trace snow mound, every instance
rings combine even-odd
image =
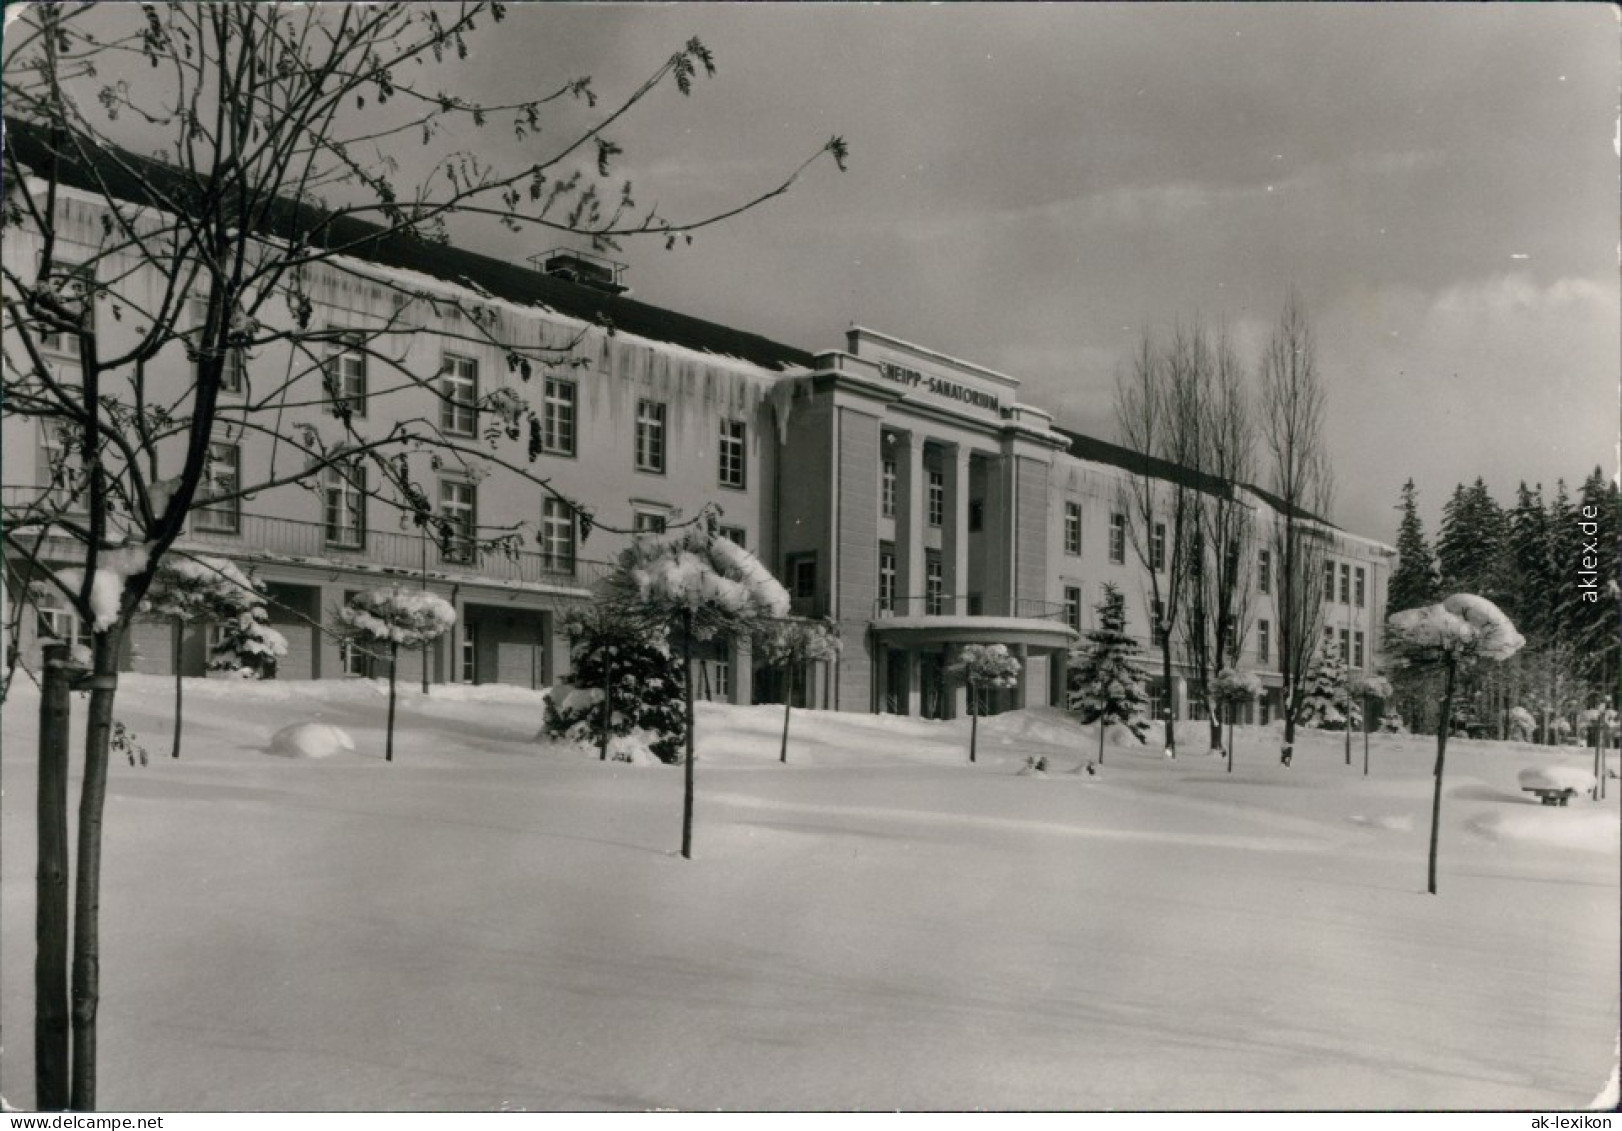
[[[269,749],[271,753],[290,758],[325,758],[356,749],[354,741],[344,730],[330,725],[318,723],[299,723],[284,727],[273,735]]]
[[[1349,818],[1351,823],[1364,827],[1384,830],[1404,832],[1412,831],[1413,825],[1413,820],[1411,816],[1374,816],[1354,815]]]
[[[1592,773],[1579,767],[1569,766],[1541,766],[1524,769],[1517,776],[1519,786],[1523,789],[1573,790],[1580,793],[1594,789],[1595,779]]]
[[[1622,845],[1622,828],[1614,811],[1608,809],[1577,809],[1539,806],[1521,808],[1517,811],[1490,813],[1468,823],[1472,831],[1493,840],[1531,842],[1549,846],[1615,854]]]

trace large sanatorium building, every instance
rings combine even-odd
[[[786,585],[798,614],[831,617],[842,630],[843,655],[792,691],[811,706],[951,718],[964,704],[944,672],[956,647],[1000,642],[1027,662],[1004,707],[1062,702],[1067,652],[1089,627],[1106,582],[1127,594],[1128,630],[1140,640],[1158,711],[1197,716],[1182,669],[1165,688],[1150,641],[1146,574],[1132,548],[1120,486],[1135,473],[1172,485],[1184,470],[1058,426],[1048,410],[1021,402],[1018,379],[863,326],[849,329],[838,347],[814,353],[629,298],[613,265],[567,250],[515,264],[451,246],[391,240],[305,281],[317,322],[336,329],[391,324],[396,331],[350,351],[340,343],[302,382],[286,344],[246,350],[227,370],[211,469],[222,488],[265,480],[291,457],[272,437],[231,425],[235,414],[280,388],[287,425],[330,431],[337,423],[318,408],[325,377],[364,407],[356,428],[377,436],[404,418],[434,416],[447,435],[482,438],[499,404],[517,396],[537,413],[535,472],[608,523],[652,531],[718,503],[723,533],[753,551]],[[290,643],[275,678],[322,679],[371,674],[373,660],[327,631],[346,595],[392,581],[433,589],[456,606],[457,625],[434,649],[404,657],[403,677],[441,681],[548,686],[569,667],[562,616],[585,603],[626,536],[584,531],[574,512],[519,475],[411,455],[436,509],[470,535],[468,545],[443,545],[419,534],[340,473],[193,510],[178,550],[232,558],[268,585],[271,622]],[[1393,549],[1320,522],[1328,546],[1326,635],[1354,670],[1374,665]],[[48,488],[56,437],[27,416],[6,414],[2,472],[8,506]],[[203,673],[211,629],[137,622],[125,662],[134,671]],[[1264,549],[1256,551],[1253,609],[1241,660],[1270,690],[1258,708],[1263,722],[1278,708],[1277,623]],[[718,642],[704,656],[702,689],[710,698],[745,703],[776,698],[781,683],[739,644]],[[102,234],[95,195],[62,191],[58,259],[91,260]],[[81,631],[69,612],[36,586],[38,614],[24,619],[20,647],[33,656],[43,635],[71,638]],[[557,347],[569,360],[525,380],[496,341]],[[439,375],[439,386],[377,396],[389,376],[377,352],[392,349],[391,365]],[[39,254],[37,237],[12,225],[2,250],[7,266],[26,274]],[[176,342],[153,366],[181,394],[193,367]],[[529,532],[524,548],[480,551],[471,536],[514,528]],[[65,335],[42,343],[64,376],[78,364]],[[1235,487],[1266,526],[1277,502],[1256,487]],[[98,334],[129,333],[102,308],[116,297],[111,287],[97,295]],[[138,302],[157,280],[120,276],[116,291]],[[485,311],[480,333],[465,322],[469,308]],[[19,562],[8,561],[7,590],[15,596]]]

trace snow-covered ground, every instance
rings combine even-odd
[[[1588,753],[1491,742],[1450,743],[1438,897],[1424,895],[1433,739],[1375,736],[1370,777],[1344,765],[1340,736],[1308,734],[1285,770],[1271,733],[1241,729],[1235,773],[1206,753],[1202,725],[1186,725],[1184,757],[1113,744],[1098,775],[1067,772],[1096,757],[1096,733],[1048,710],[983,720],[978,764],[967,763],[968,724],[795,711],[788,766],[777,763],[781,708],[700,707],[696,860],[679,859],[680,768],[597,762],[592,752],[538,743],[541,695],[507,688],[402,690],[395,763],[383,763],[384,691],[374,683],[188,682],[184,758],[167,758],[171,681],[123,676],[118,714],[153,751],[151,765],[113,764],[106,828],[100,1100],[105,1109],[1555,1108],[1587,1106],[1614,1068],[1619,1004],[1619,798],[1541,807],[1515,781],[1528,765],[1592,766]],[[36,692],[21,686],[4,707],[0,849],[0,1088],[12,1105],[30,1105]],[[306,721],[342,728],[358,748],[304,760],[269,748],[278,729]],[[1020,773],[1031,755],[1050,759],[1047,775]]]

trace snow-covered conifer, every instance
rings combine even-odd
[[[686,731],[681,662],[672,655],[665,629],[639,626],[612,615],[612,611],[599,604],[566,617],[563,628],[570,642],[571,670],[554,686],[546,704],[543,726],[546,733],[596,745],[605,761],[612,741],[639,732],[647,737],[649,750],[664,763],[679,762]]]
[[[1067,705],[1085,723],[1097,723],[1099,731],[1099,763],[1104,761],[1105,728],[1110,724],[1124,725],[1141,743],[1148,729],[1147,700],[1142,674],[1133,662],[1139,646],[1125,631],[1126,616],[1124,600],[1117,586],[1106,582],[1101,602],[1096,606],[1098,627],[1084,634],[1087,643],[1072,650],[1068,659],[1071,666]]]
[[[1348,720],[1347,667],[1335,646],[1325,641],[1315,655],[1303,687],[1303,697],[1299,717],[1302,725],[1337,731],[1346,728]]]

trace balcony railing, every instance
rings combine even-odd
[[[1009,610],[987,610],[979,596],[937,594],[879,599],[874,604],[874,619],[935,616],[962,617],[992,616],[1063,621],[1065,616],[1064,603],[1030,599],[1017,599]]]
[[[348,530],[341,541],[328,538],[325,524],[242,513],[236,533],[198,529],[194,522],[179,542],[224,552],[245,548],[281,556],[376,568],[393,573],[444,575],[474,574],[483,579],[530,584],[546,584],[588,588],[613,568],[609,563],[534,552],[476,546],[456,541],[447,552],[435,539],[416,533],[368,530],[358,539]]]
[[[457,541],[446,551],[435,539],[415,533],[369,530],[357,539],[352,531],[344,531],[342,540],[329,538],[326,524],[244,513],[237,516],[236,530],[203,529],[195,511],[176,545],[183,548],[229,555],[267,555],[411,576],[469,576],[501,582],[588,588],[612,571],[611,563],[535,552],[475,546]],[[76,540],[57,534],[47,540],[46,553],[57,560],[82,557],[82,548]],[[39,488],[7,486],[0,495],[7,509],[25,507],[40,496]]]

